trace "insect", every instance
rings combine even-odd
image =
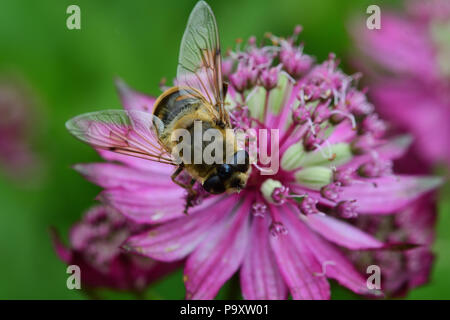
[[[207,192],[212,194],[231,193],[238,191],[245,187],[250,171],[249,155],[246,151],[237,147],[236,138],[231,128],[229,116],[225,108],[224,97],[227,88],[222,79],[220,47],[216,21],[211,9],[205,2],[199,1],[191,13],[181,43],[176,81],[176,85],[162,93],[155,102],[152,114],[135,110],[110,110],[84,114],[67,121],[66,126],[73,135],[94,147],[128,155],[177,166],[171,179],[190,193],[188,199],[192,199],[196,193],[193,188],[195,182],[199,182]],[[185,157],[180,161],[176,162],[172,152],[175,146],[172,136],[175,130],[182,129],[192,133],[196,123],[200,123],[203,131],[212,128],[222,133],[224,149],[227,144],[232,144],[231,153],[223,152],[223,159],[219,163],[207,164],[203,162],[196,164]],[[191,178],[191,182],[181,181],[176,178],[185,170]],[[185,208],[190,206],[189,200]]]

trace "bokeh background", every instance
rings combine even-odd
[[[4,171],[0,173],[0,299],[82,299],[87,297],[77,290],[69,291],[66,286],[66,267],[54,254],[48,231],[49,226],[56,226],[66,239],[68,229],[92,203],[100,189],[86,181],[71,168],[72,164],[100,159],[92,149],[72,138],[63,126],[66,120],[80,113],[111,108],[119,108],[120,104],[113,83],[113,78],[120,75],[130,86],[156,96],[160,93],[158,84],[162,77],[170,79],[175,76],[178,48],[188,15],[196,0],[169,1],[165,0],[143,1],[116,0],[52,1],[2,0],[0,4],[0,74],[11,75],[25,87],[33,106],[29,114],[31,125],[30,141],[37,163],[33,171],[16,178]],[[261,37],[268,31],[280,35],[290,35],[295,24],[301,24],[304,28],[301,38],[305,43],[305,51],[323,61],[331,51],[343,60],[342,68],[348,73],[355,71],[346,62],[352,50],[352,44],[347,29],[349,18],[355,15],[365,16],[367,5],[378,4],[383,9],[389,7],[402,8],[399,1],[278,0],[274,1],[250,0],[210,1],[217,19],[223,48],[234,47],[236,38]],[[430,284],[412,291],[406,298],[423,299],[450,299],[450,196],[448,185],[441,189],[436,243],[433,248],[437,256]],[[184,297],[181,270],[153,285],[147,292],[147,298],[166,299],[180,299]],[[81,7],[81,30],[67,30],[66,25],[66,9],[72,3]],[[353,294],[335,285],[332,298],[356,298]],[[227,284],[217,298],[227,298],[237,289]],[[105,291],[101,295],[108,298],[129,298],[127,294]]]

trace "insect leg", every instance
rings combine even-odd
[[[197,191],[193,189],[193,187],[196,181],[195,179],[192,179],[187,189],[189,193],[188,194],[186,198],[186,202],[184,212],[187,216],[188,212],[188,208],[193,206],[192,203],[196,198],[197,194]]]
[[[197,195],[197,191],[194,190],[193,187],[196,181],[195,179],[191,179],[190,183],[188,184],[181,182],[176,179],[180,173],[184,170],[184,168],[181,164],[171,176],[172,181],[181,187],[187,190],[188,194],[186,198],[186,202],[185,206],[184,213],[187,214],[188,208],[192,206],[192,202],[195,198]]]
[[[176,179],[180,173],[184,170],[184,166],[182,165],[181,164],[171,176],[172,181],[181,187],[185,189],[189,189],[189,184],[186,184],[177,180]]]

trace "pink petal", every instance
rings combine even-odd
[[[169,192],[176,191],[181,188],[171,181],[169,176],[165,173],[159,172],[152,173],[117,164],[109,163],[91,163],[87,164],[78,164],[73,167],[88,180],[104,188],[121,188],[131,190],[147,188],[163,188]]]
[[[123,105],[126,110],[137,110],[149,112],[151,113],[153,110],[153,106],[156,98],[145,95],[141,93],[135,91],[128,86],[124,81],[119,78],[117,78],[115,82],[116,83],[116,87],[119,93],[120,98]]]
[[[333,144],[344,142],[350,142],[356,135],[356,131],[353,127],[351,121],[347,120],[343,121],[337,125],[328,139],[328,143]]]
[[[425,177],[401,175],[370,179],[364,179],[365,183],[355,183],[351,186],[345,187],[340,195],[340,200],[350,200],[357,199],[358,213],[365,214],[387,214],[392,213],[402,208],[412,201],[416,199],[421,195],[436,188],[442,183],[442,179],[437,177]]]
[[[361,30],[356,35],[360,49],[367,55],[371,57],[390,71],[412,74],[426,80],[436,77],[434,45],[430,42],[429,30],[420,24],[413,23],[406,19],[388,13],[384,13],[382,19],[382,28],[378,30],[369,30],[366,28],[357,28],[352,30]]]
[[[326,215],[318,214],[313,214],[306,217],[305,223],[328,240],[345,247],[353,250],[375,248],[382,248],[385,244],[369,234],[364,232],[357,228],[347,223]]]
[[[376,155],[379,159],[390,160],[394,160],[400,158],[405,155],[412,142],[412,138],[407,135],[402,135],[390,139],[390,140],[383,144],[375,148]],[[338,168],[350,167],[357,168],[362,164],[367,162],[373,159],[373,154],[364,154],[355,156],[348,162]]]
[[[303,83],[298,83],[293,86],[289,94],[286,98],[286,103],[283,108],[279,109],[279,113],[268,126],[272,128],[279,128],[281,132],[280,131],[280,135],[286,131],[286,126],[292,114],[292,108],[294,103],[298,101],[297,97],[302,87]]]
[[[310,248],[322,266],[322,271],[319,271],[325,273],[327,277],[335,279],[342,285],[359,294],[368,294],[369,290],[367,289],[366,280],[355,268],[349,260],[334,246],[316,234],[303,223],[298,217],[298,210],[290,206],[285,215],[282,216],[291,227],[290,234],[295,243],[302,242],[309,248]]]
[[[287,288],[281,275],[276,262],[274,254],[270,246],[269,239],[268,224],[266,218],[257,218],[253,218],[250,234],[249,246],[241,268],[240,277],[242,292],[245,299],[256,300],[284,300],[287,296]]]
[[[58,256],[62,261],[66,263],[70,263],[72,260],[72,251],[63,244],[61,239],[56,229],[52,227],[50,230],[50,234],[53,245],[56,252]]]
[[[440,92],[431,88],[424,87],[422,83],[415,81],[403,80],[386,80],[371,89],[372,96],[373,96],[381,114],[392,121],[400,128],[412,133],[415,138],[415,144],[420,153],[421,157],[432,163],[439,161],[445,161],[450,162],[450,146],[448,143],[450,136],[450,126],[447,120],[450,118],[450,111],[449,104],[446,100],[445,91]]]
[[[122,154],[104,150],[98,149],[96,150],[103,159],[114,162],[120,162],[129,166],[137,169],[147,171],[151,173],[158,173],[160,174],[165,173],[169,177],[175,170],[174,166],[158,162]]]
[[[330,289],[328,281],[324,276],[320,276],[322,267],[312,252],[313,247],[308,247],[304,241],[300,238],[294,238],[295,234],[293,228],[290,223],[285,223],[283,220],[284,225],[288,231],[288,234],[275,237],[271,236],[270,241],[272,248],[275,253],[276,259],[282,275],[294,299],[330,299]],[[271,210],[279,210],[274,207],[271,207]]]
[[[161,223],[178,217],[182,217],[185,206],[185,195],[186,191],[182,188],[174,188],[169,184],[165,186],[154,186],[139,190],[115,189],[108,189],[103,191],[100,196],[100,199],[114,207],[127,217],[139,223]]]
[[[221,287],[236,271],[242,262],[247,246],[247,240],[249,232],[249,215],[251,199],[247,197],[243,203],[238,203],[235,207],[236,212],[233,214],[228,213],[228,219],[222,222],[210,231],[204,240],[189,257],[186,263],[184,275],[187,299],[213,299]]]
[[[222,220],[229,212],[226,208],[231,207],[236,200],[236,197],[224,197],[205,200],[202,204],[191,209],[188,215],[156,227],[149,231],[130,237],[124,246],[131,250],[138,252],[143,255],[159,260],[166,261],[173,261],[182,259],[190,253],[206,236],[217,222]]]

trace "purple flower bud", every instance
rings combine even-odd
[[[386,125],[384,121],[380,119],[379,119],[378,115],[374,114],[369,114],[371,115],[366,116],[362,122],[362,126],[361,127],[362,133],[369,133],[378,138],[379,137],[383,136],[386,130]]]
[[[222,73],[224,77],[229,77],[231,73],[233,66],[233,60],[229,58],[225,58],[222,62]]]
[[[332,100],[328,99],[327,100],[319,103],[316,107],[314,111],[312,116],[312,120],[316,123],[321,123],[326,120],[330,117],[330,111],[329,106],[331,101]]]
[[[280,60],[284,68],[293,78],[297,79],[308,71],[311,67],[313,60],[310,56],[304,55],[300,49],[293,47],[290,43],[285,43],[282,48],[280,54]]]
[[[267,205],[262,202],[256,202],[252,204],[251,210],[252,214],[257,217],[264,217],[267,211]]]
[[[270,232],[273,237],[277,237],[280,235],[286,235],[288,232],[284,225],[280,222],[276,221],[273,221],[269,228]]]
[[[372,178],[384,176],[392,173],[392,168],[393,166],[392,161],[388,160],[378,159],[373,159],[373,160],[362,165],[358,168],[358,173],[360,176]]]
[[[373,105],[368,102],[366,96],[363,92],[353,89],[352,89],[347,92],[346,97],[346,103],[348,110],[352,112],[356,115],[365,115],[370,113],[373,112]]]
[[[341,184],[338,182],[334,182],[332,183],[327,185],[321,188],[320,193],[323,197],[330,200],[335,201],[339,198],[339,194],[342,188],[341,189]]]
[[[318,200],[313,198],[309,196],[303,198],[299,206],[300,211],[305,215],[316,214],[319,212],[316,206],[318,204]]]
[[[310,119],[311,119],[310,113],[303,104],[293,111],[292,116],[293,122],[299,125],[303,125],[304,124]]]
[[[355,171],[351,168],[344,168],[334,171],[333,177],[333,181],[336,182],[340,183],[343,186],[350,186],[352,183],[353,178],[352,176],[354,172]]]
[[[280,186],[282,187],[275,188],[271,196],[274,203],[278,205],[284,204],[288,195],[289,195],[289,188],[284,186]]]
[[[281,64],[280,66],[269,68],[264,68],[261,72],[260,76],[259,77],[261,84],[266,90],[270,90],[276,87],[278,83],[278,79],[281,67]]]
[[[376,145],[377,141],[373,135],[368,133],[357,137],[352,143],[351,148],[352,146],[352,151],[356,154],[361,154],[366,153],[373,149]]]
[[[351,201],[345,200],[347,201],[340,201],[337,205],[335,209],[336,209],[336,211],[340,217],[348,219],[349,218],[354,218],[358,216],[356,209],[357,209],[356,202],[356,200],[349,200]]]
[[[324,140],[323,139],[323,131],[320,126],[315,124],[306,134],[303,141],[303,144],[306,150],[309,151],[317,149],[317,146],[322,144]]]

